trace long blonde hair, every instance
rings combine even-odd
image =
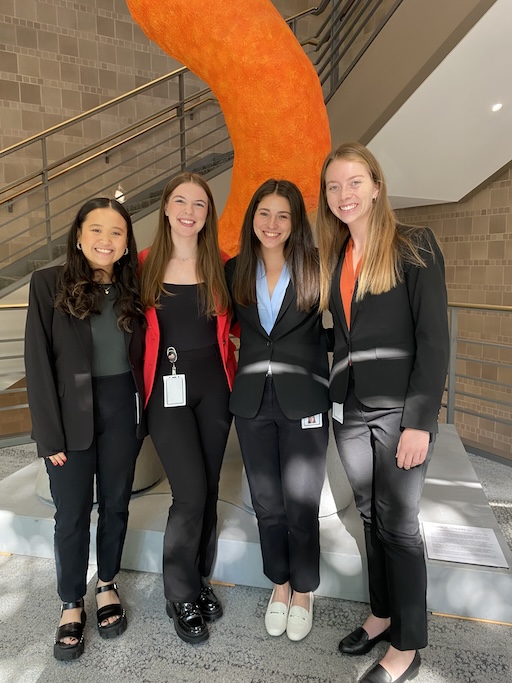
[[[218,221],[212,193],[206,181],[199,174],[183,172],[170,180],[162,195],[160,206],[156,236],[142,267],[141,276],[141,298],[145,308],[158,307],[161,294],[165,292],[163,281],[165,270],[173,254],[174,248],[168,219],[164,212],[168,198],[179,185],[186,183],[195,183],[204,190],[208,198],[208,210],[205,224],[198,236],[198,252],[196,274],[199,285],[200,298],[204,313],[210,316],[230,310],[230,299],[225,280],[223,263],[218,243]]]
[[[408,227],[404,230],[398,230],[397,220],[389,202],[386,183],[381,167],[371,152],[357,141],[343,144],[327,156],[322,167],[317,225],[317,232],[320,260],[320,310],[328,309],[332,276],[349,233],[348,226],[333,214],[328,205],[326,195],[326,171],[331,162],[339,160],[355,161],[361,163],[366,167],[373,182],[379,189],[378,195],[372,205],[363,252],[356,296],[356,300],[360,302],[367,293],[377,295],[388,291],[403,280],[403,266],[405,262],[421,267],[425,267],[425,262],[421,256],[416,233],[421,232],[421,228]]]

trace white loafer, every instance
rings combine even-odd
[[[314,599],[312,591],[310,595],[309,611],[303,607],[291,605],[289,611],[286,629],[288,638],[293,641],[300,641],[308,635],[312,628],[313,612],[313,605]]]
[[[286,632],[289,607],[289,605],[282,602],[272,602],[274,596],[275,588],[272,592],[265,615],[265,626],[268,634],[272,636],[279,636]]]

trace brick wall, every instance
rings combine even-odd
[[[427,225],[433,229],[441,244],[445,256],[447,285],[449,302],[505,306],[512,306],[512,167],[466,200],[458,203],[412,208],[396,211],[401,222],[416,225]],[[461,310],[459,314],[459,336],[469,341],[459,344],[458,353],[462,357],[457,363],[457,373],[467,377],[457,380],[457,390],[472,394],[478,397],[460,396],[456,404],[468,411],[482,413],[483,417],[456,412],[456,426],[463,440],[469,444],[512,460],[512,427],[496,420],[503,419],[512,420],[512,409],[504,403],[512,403],[512,313],[504,313]],[[471,343],[475,341],[488,341],[488,346]],[[500,350],[496,343],[508,346]],[[481,365],[480,360],[488,362]]]

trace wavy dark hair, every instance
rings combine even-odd
[[[261,255],[261,244],[253,229],[254,216],[261,201],[269,195],[277,195],[289,200],[291,215],[291,234],[284,246],[284,256],[290,272],[290,277],[296,291],[298,309],[306,312],[319,302],[319,259],[310,224],[307,215],[303,197],[298,187],[292,181],[269,179],[260,186],[253,195],[245,214],[240,235],[240,245],[233,277],[233,298],[240,305],[246,306],[256,303],[256,276],[257,262]]]
[[[115,262],[111,281],[116,284],[116,294],[115,309],[118,317],[117,322],[119,328],[131,332],[136,320],[144,326],[145,320],[140,295],[137,271],[138,267],[137,249],[130,215],[124,207],[116,200],[103,197],[88,200],[79,210],[71,226],[68,236],[66,261],[60,274],[54,306],[60,312],[82,319],[101,312],[105,301],[105,295],[98,278],[98,270],[92,268],[81,250],[76,247],[82,226],[91,211],[101,208],[111,208],[123,218],[127,226],[127,241],[128,253]]]

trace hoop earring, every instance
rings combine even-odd
[[[76,245],[77,249],[81,251],[82,249],[81,243],[79,242],[77,242]]]
[[[129,252],[129,250],[127,246],[124,251],[123,256],[127,256]]]

